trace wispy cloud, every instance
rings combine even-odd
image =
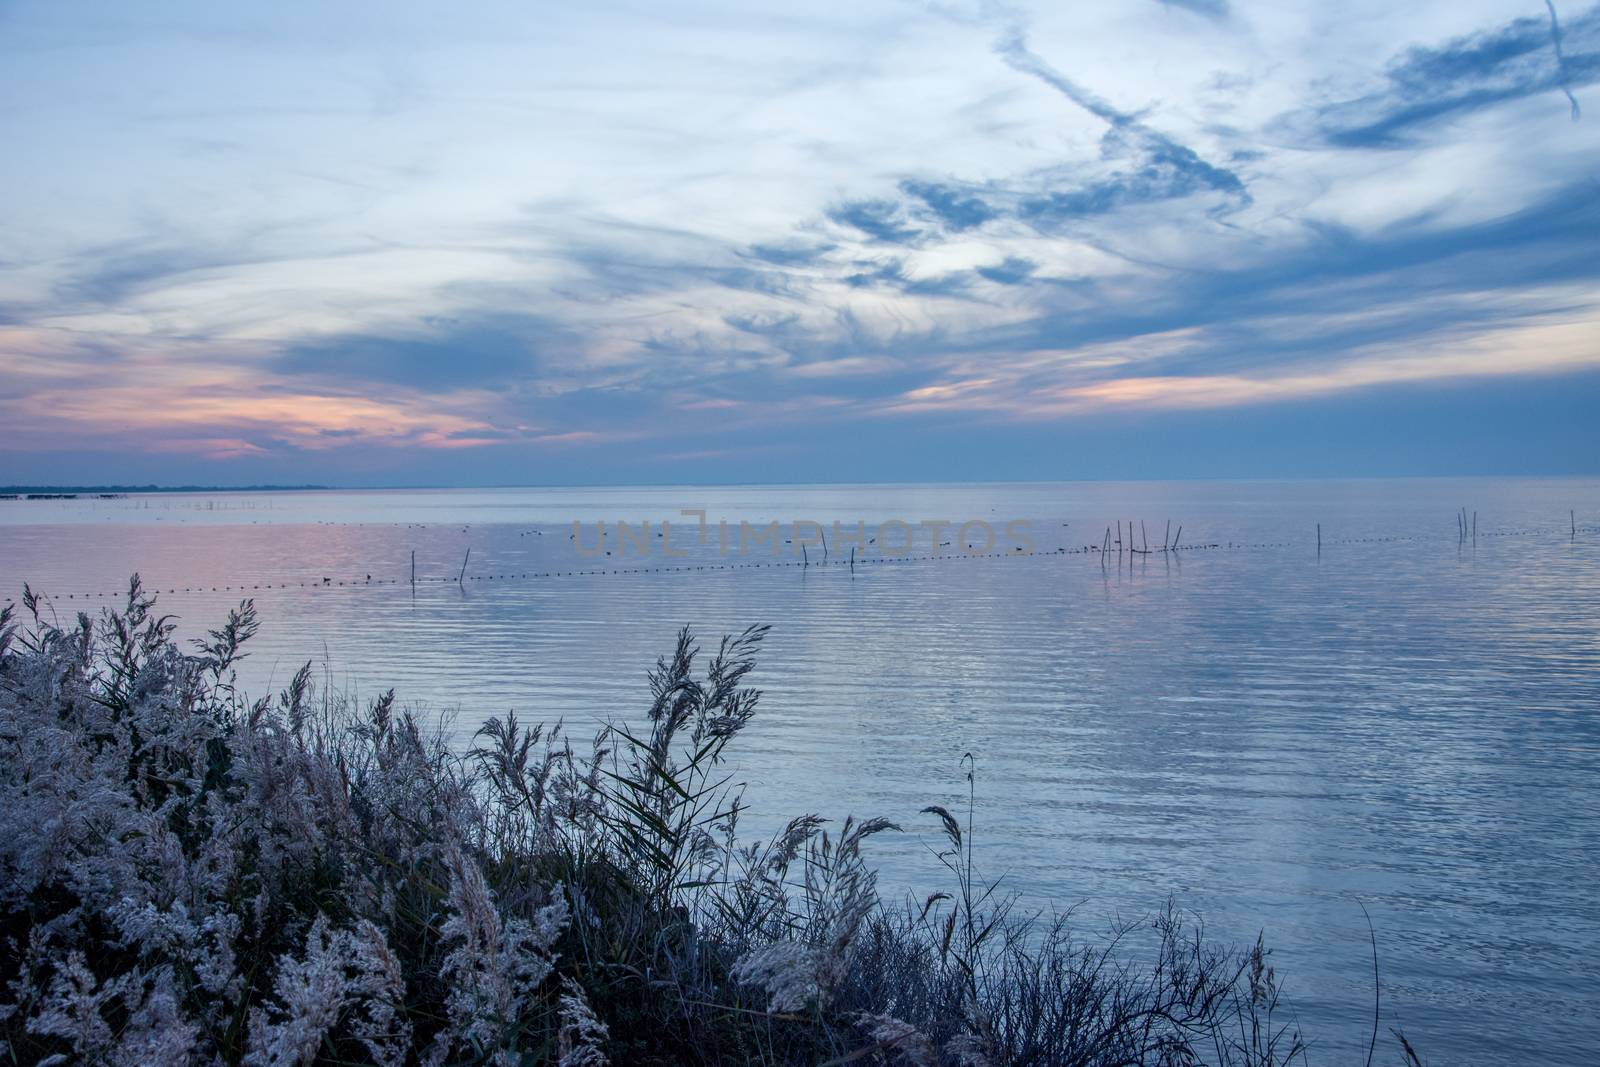
[[[1228,0],[1158,0],[1164,6],[1181,9],[1216,20],[1227,20],[1232,12]]]
[[[1578,120],[1581,116],[1581,108],[1572,90],[1566,57],[1563,51],[1563,32],[1553,0],[1544,0],[1550,19],[1550,31],[1552,48],[1555,54],[1558,71],[1558,82],[1569,103],[1573,120]]]
[[[899,204],[894,201],[886,200],[859,200],[839,205],[828,212],[828,217],[836,223],[853,228],[873,240],[889,244],[914,244],[922,234],[901,216]]]
[[[502,315],[485,319],[426,316],[404,331],[324,337],[286,346],[270,360],[270,368],[279,375],[310,381],[327,381],[343,383],[386,383],[417,389],[478,387],[492,383],[515,386],[538,379],[540,343],[556,346],[571,343],[554,324]]]
[[[1372,93],[1319,106],[1315,111],[1317,127],[1331,144],[1346,147],[1401,147],[1431,124],[1540,94],[1564,93],[1575,121],[1581,114],[1573,89],[1600,81],[1600,5],[1582,12],[1563,29],[1552,3],[1547,17],[1527,16],[1456,38],[1439,45],[1417,45],[1406,50],[1387,68],[1384,86]]]
[[[424,462],[517,465],[548,450],[619,473],[638,444],[687,462],[731,462],[704,434],[732,434],[808,476],[806,426],[869,436],[881,422],[1003,426],[1117,413],[1267,406],[1413,385],[1580,372],[1600,364],[1600,200],[1594,143],[1579,105],[1600,79],[1600,7],[1515,17],[1439,1],[1365,20],[1198,0],[1099,10],[983,3],[880,12],[849,4],[783,15],[562,9],[535,26],[522,8],[491,4],[472,20],[342,13],[290,2],[246,23],[223,9],[179,4],[163,19],[92,20],[55,7],[15,6],[0,58],[18,92],[0,124],[15,163],[0,174],[0,410],[14,467],[67,439],[87,457],[138,454],[224,464],[322,463],[404,471]]]

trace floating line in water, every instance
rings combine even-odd
[[[687,563],[680,565],[530,571],[456,577],[438,576],[309,581],[291,581],[155,587],[148,591],[157,594],[278,591],[296,589],[322,590],[376,586],[395,586],[529,580],[541,580],[699,571],[789,567],[796,568],[852,567],[849,558],[814,561],[782,559],[724,563]],[[855,557],[856,566],[917,564],[986,559],[1009,559],[1076,555],[1108,557],[1137,556],[1162,556],[1211,551],[1252,551],[1309,547],[1311,542],[1279,541],[1227,541],[1137,550],[1124,545],[1107,549],[1100,544],[1050,550],[973,553],[962,551],[925,555]],[[1436,537],[1416,535],[1393,535],[1372,537],[1322,538],[1322,546],[1438,541]],[[82,601],[125,597],[126,589],[109,592],[79,592],[63,594],[40,594],[43,599]],[[1546,529],[1518,528],[1478,534],[1483,538],[1537,536],[1550,533]],[[1600,525],[1573,525],[1571,535],[1600,533]],[[8,595],[0,603],[15,603]]]

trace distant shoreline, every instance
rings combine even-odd
[[[56,496],[75,494],[151,494],[170,493],[300,491],[329,490],[335,487],[323,485],[262,485],[228,486],[202,485],[160,486],[152,485],[109,485],[87,486],[45,485],[22,485],[0,486],[0,496],[12,495],[45,494]]]
[[[33,494],[69,495],[282,492],[484,492],[520,490],[795,489],[840,488],[1057,486],[1127,484],[1288,483],[1491,481],[1498,480],[1559,481],[1593,481],[1600,473],[1518,473],[1347,475],[1318,475],[1297,477],[1235,476],[1164,478],[1097,478],[962,480],[793,481],[565,482],[534,483],[329,485],[325,484],[185,485],[0,485],[0,497]]]

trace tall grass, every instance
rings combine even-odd
[[[361,709],[313,686],[309,664],[276,696],[250,701],[235,686],[235,669],[258,625],[251,601],[186,652],[135,577],[121,609],[62,623],[31,590],[0,621],[0,1061],[34,1064],[603,1064],[1276,1065],[1302,1060],[1306,1047],[1279,1007],[1279,985],[1260,942],[1240,953],[1213,947],[1176,911],[1154,917],[1154,954],[1074,938],[1065,920],[1023,916],[973,868],[973,811],[924,810],[942,836],[949,886],[918,901],[884,904],[866,855],[875,836],[899,829],[885,820],[798,816],[772,838],[747,844],[737,835],[742,806],[725,761],[760,702],[748,680],[766,629],[752,628],[703,655],[687,630],[651,673],[648,714],[581,739],[509,716],[488,720],[468,751],[454,751],[386,694]]]

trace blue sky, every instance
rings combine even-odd
[[[953,3],[746,4],[0,3],[0,422],[0,481],[432,484],[1255,476],[1600,472],[1600,6],[1462,2],[1298,5],[1191,0],[1100,5]]]

